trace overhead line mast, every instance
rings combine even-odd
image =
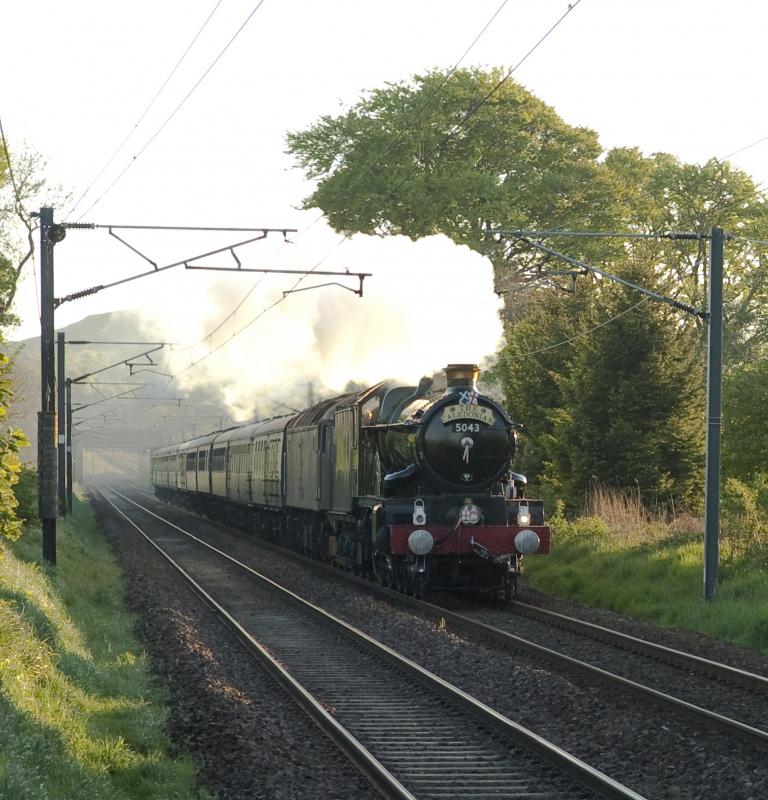
[[[704,600],[711,601],[717,590],[719,553],[722,407],[722,373],[724,242],[732,237],[719,227],[712,227],[709,234],[672,232],[644,234],[613,232],[535,231],[488,229],[487,235],[516,238],[539,250],[581,269],[640,292],[650,298],[667,304],[703,319],[708,325],[707,370],[706,453],[703,586]],[[701,310],[651,291],[629,281],[582,262],[531,239],[551,236],[599,236],[649,239],[654,238],[693,240],[710,239],[710,268],[707,310]]]
[[[183,226],[104,226],[80,222],[54,223],[54,208],[45,206],[36,214],[40,221],[41,280],[40,285],[41,315],[40,359],[41,379],[41,409],[38,415],[38,512],[42,529],[42,560],[52,566],[57,564],[56,543],[56,521],[59,513],[65,513],[67,504],[60,500],[64,487],[68,487],[71,496],[71,452],[60,461],[61,450],[57,456],[57,447],[68,440],[71,449],[71,386],[74,381],[67,381],[63,373],[63,356],[59,358],[61,368],[58,381],[60,409],[63,405],[62,397],[69,396],[68,409],[59,416],[57,433],[55,333],[54,314],[56,308],[61,304],[149,274],[183,264],[192,259],[186,259],[164,267],[157,267],[152,271],[119,281],[78,291],[63,298],[56,298],[54,291],[54,246],[64,240],[69,229],[85,229],[108,228],[113,236],[123,241],[113,233],[113,228],[127,228],[161,230],[246,230],[262,234],[251,239],[194,257],[198,258],[233,249],[253,241],[264,239],[272,232],[280,232],[285,237],[297,229],[283,228],[224,229]],[[68,481],[59,482],[59,475],[66,468],[69,473]],[[145,366],[125,360],[117,363],[127,363],[133,375],[133,366]],[[130,245],[123,243],[147,261],[153,262]],[[80,379],[105,371],[108,367],[85,374]],[[153,363],[148,353],[141,353],[138,357],[147,357],[149,364]],[[63,342],[60,338],[60,348],[63,353]],[[69,433],[68,437],[64,432],[64,427]]]

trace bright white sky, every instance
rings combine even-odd
[[[128,143],[71,217],[97,223],[293,227],[302,231],[293,245],[283,246],[279,236],[240,252],[248,266],[309,269],[324,258],[322,268],[372,272],[363,301],[341,290],[325,289],[294,296],[250,328],[247,336],[268,337],[273,358],[281,360],[276,345],[302,341],[314,355],[330,307],[341,327],[353,306],[356,325],[377,307],[398,308],[415,318],[429,304],[428,285],[409,292],[409,276],[449,267],[473,276],[435,319],[483,330],[476,346],[485,352],[445,354],[451,360],[482,357],[498,338],[487,265],[478,265],[478,256],[444,242],[385,241],[360,237],[345,243],[312,213],[295,210],[310,188],[285,152],[285,131],[300,129],[357,101],[361,92],[433,67],[451,68],[501,4],[501,0],[390,0],[386,3],[345,0],[265,0],[225,54],[167,126],[96,206],[87,210],[166,119],[257,5],[257,0],[222,0],[206,29]],[[666,151],[692,162],[722,157],[768,134],[768,113],[764,101],[766,6],[753,0],[733,0],[726,5],[712,0],[583,0],[514,77],[555,109],[569,123],[595,128],[604,146],[637,145],[645,152]],[[133,0],[129,4],[94,0],[14,0],[4,3],[0,113],[12,150],[28,144],[48,160],[48,176],[79,197],[130,130],[215,5],[215,0]],[[238,303],[258,276],[185,272],[180,268],[64,305],[55,315],[59,327],[109,309],[140,307],[177,341],[196,342]],[[565,0],[509,0],[462,64],[510,67],[524,55],[568,7]],[[56,296],[143,271],[147,265],[101,232],[72,231],[56,251]],[[135,235],[130,239],[163,264],[237,240],[239,235]],[[286,288],[290,279],[269,277],[258,287],[226,330],[245,323]],[[14,339],[39,334],[34,282],[29,274],[20,292],[17,310],[23,322]],[[768,140],[732,159],[759,183],[768,182]],[[244,365],[235,341],[204,363],[232,378]],[[392,345],[427,358],[413,341],[402,335]],[[345,350],[346,368],[362,369],[359,363]],[[277,335],[265,323],[281,317]],[[483,300],[471,310],[474,287]],[[396,352],[382,360],[388,370]]]

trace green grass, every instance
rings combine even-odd
[[[723,544],[726,566],[721,569],[721,578],[715,601],[703,601],[703,537],[700,533],[680,531],[671,526],[647,525],[644,535],[618,535],[613,527],[599,517],[583,518],[570,523],[559,517],[554,520],[552,553],[548,556],[527,558],[525,566],[528,585],[541,591],[590,606],[606,608],[664,626],[690,629],[749,646],[768,654],[768,573],[763,560],[745,555],[728,558],[727,541]]]
[[[122,577],[103,538],[98,534],[89,505],[76,500],[74,515],[58,523],[58,567],[55,571],[40,566],[41,539],[38,529],[28,530],[18,542],[0,547],[0,799],[17,800],[171,800],[209,797],[196,788],[196,770],[190,759],[169,757],[171,745],[165,732],[167,696],[150,672],[148,660],[132,634],[133,620],[124,607]]]

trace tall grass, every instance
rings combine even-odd
[[[550,556],[526,559],[527,582],[535,588],[593,606],[603,607],[664,625],[689,628],[754,647],[768,653],[768,518],[759,489],[734,482],[726,482],[721,544],[721,579],[715,602],[703,602],[703,519],[686,514],[645,508],[637,492],[623,493],[605,486],[595,486],[588,500],[586,515],[574,520],[565,519],[560,505],[550,521],[553,528],[553,547]]]
[[[122,605],[122,579],[107,546],[97,532],[89,506],[77,500],[73,517],[59,523],[58,570],[44,569],[38,562],[41,546],[39,530],[28,530],[19,542],[0,548],[0,798],[18,800],[110,800],[200,798],[207,796],[197,791],[194,765],[187,759],[169,757],[170,743],[165,732],[165,693],[152,677],[146,657],[132,635],[133,620]]]
[[[703,519],[665,504],[650,508],[643,502],[639,488],[620,490],[613,487],[595,483],[586,496],[584,517],[598,519],[604,522],[614,542],[622,546],[630,546],[664,539],[671,535],[686,534],[694,534],[703,530]]]

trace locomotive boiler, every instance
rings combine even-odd
[[[435,392],[432,380],[426,377],[415,387],[385,381],[367,389],[324,400],[301,413],[240,426],[152,452],[152,482],[159,497],[258,532],[282,544],[356,571],[367,572],[386,585],[419,597],[426,587],[449,589],[483,589],[509,599],[515,595],[523,556],[548,552],[550,531],[545,524],[542,501],[525,498],[525,477],[510,471],[516,444],[516,426],[501,406],[477,390],[478,367],[454,363],[446,368],[446,389]]]

